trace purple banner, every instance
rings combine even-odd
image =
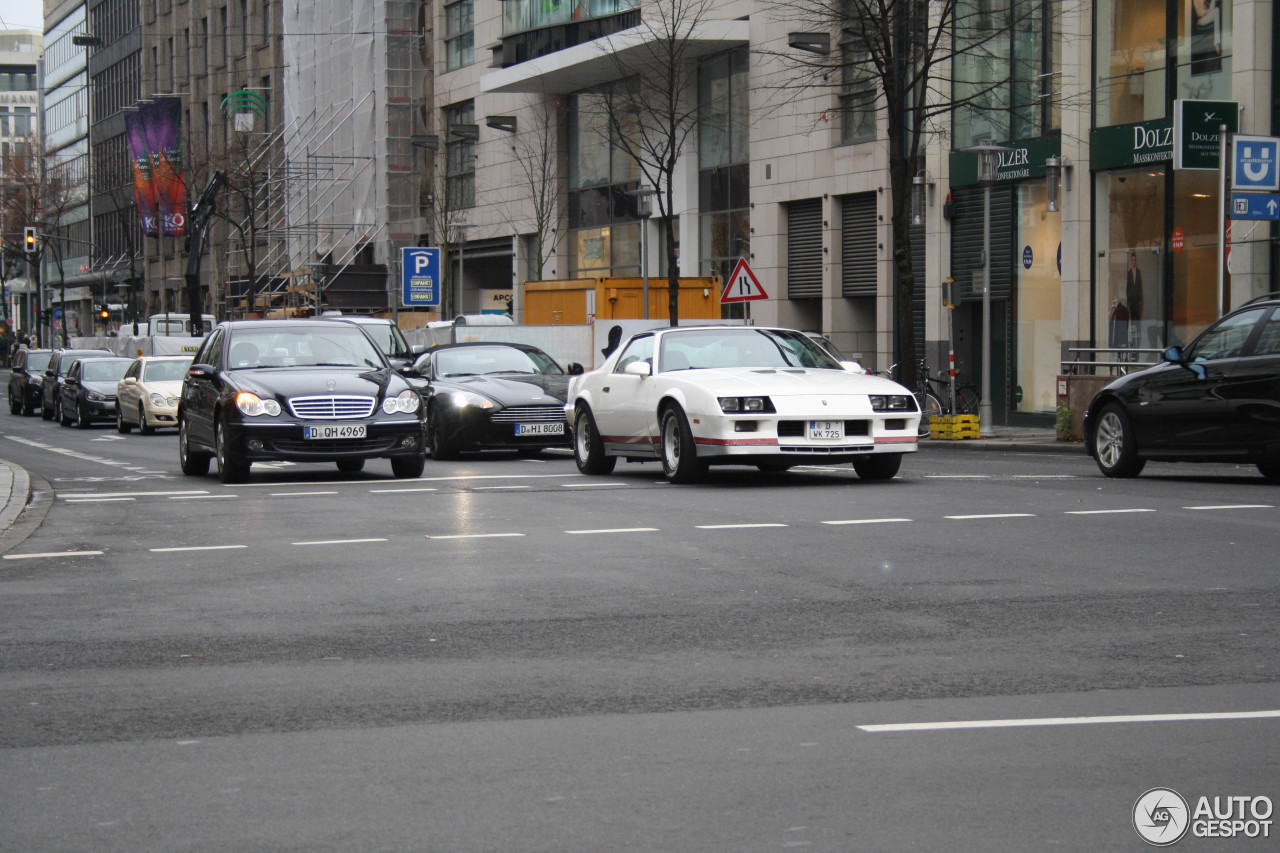
[[[132,159],[135,197],[144,234],[148,236],[158,236],[158,223],[157,208],[150,154],[145,133],[139,113],[131,110],[125,110],[124,116],[129,152]]]
[[[186,232],[186,202],[181,141],[181,100],[175,97],[164,97],[140,104],[140,113],[151,160],[152,180],[161,218],[163,236],[184,236]]]

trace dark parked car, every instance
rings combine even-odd
[[[110,350],[102,349],[71,349],[55,349],[43,375],[41,395],[41,417],[45,420],[54,419],[59,404],[61,388],[67,372],[74,360],[84,356],[114,356]]]
[[[1214,323],[1187,346],[1166,348],[1159,364],[1115,380],[1103,388],[1091,402],[1084,416],[1084,434],[1087,450],[1107,477],[1131,477],[1139,474],[1148,460],[1199,462],[1241,462],[1255,464],[1267,479],[1280,482],[1280,294],[1271,294],[1248,303]]]
[[[403,372],[410,367],[414,360],[426,350],[423,345],[410,345],[397,325],[390,319],[365,315],[348,315],[340,314],[321,317],[326,320],[358,324],[372,339],[397,371]]]
[[[473,342],[436,346],[416,360],[412,370],[427,407],[428,452],[436,459],[448,459],[461,450],[508,449],[535,454],[549,447],[570,445],[564,408],[569,376],[583,372],[581,365],[570,363],[567,371],[538,347],[515,343]]]
[[[18,349],[14,355],[8,386],[9,411],[15,415],[33,415],[41,403],[41,391],[43,380],[43,374],[53,354],[52,349]]]
[[[318,320],[250,320],[221,323],[202,344],[183,382],[178,411],[180,467],[184,474],[196,476],[207,474],[211,457],[216,458],[219,477],[225,483],[244,482],[254,461],[334,462],[341,472],[359,472],[369,458],[389,458],[395,477],[417,477],[423,472],[423,415],[420,397],[392,367],[368,335],[355,325]]]
[[[60,404],[57,408],[59,424],[69,427],[74,421],[81,430],[89,428],[93,420],[116,420],[117,386],[133,359],[121,357],[103,357],[85,356],[74,360],[67,371],[60,393]]]

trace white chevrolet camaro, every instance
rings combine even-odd
[[[619,456],[634,461],[661,460],[666,478],[675,483],[697,482],[712,464],[754,465],[765,471],[781,471],[797,464],[850,463],[861,478],[879,480],[896,476],[903,454],[916,451],[919,408],[911,391],[889,379],[864,373],[856,364],[838,362],[804,333],[787,329],[749,326],[692,326],[638,332],[612,353],[599,368],[571,379],[566,406],[577,466],[586,475],[611,473]]]

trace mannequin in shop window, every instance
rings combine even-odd
[[[1142,275],[1138,265],[1138,259],[1137,252],[1131,251],[1129,255],[1129,264],[1126,276],[1125,301],[1127,306],[1128,320],[1128,340],[1126,345],[1132,348],[1140,345],[1140,322],[1143,318],[1144,299]]]

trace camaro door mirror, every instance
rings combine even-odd
[[[842,361],[841,364],[847,372],[859,374],[864,374],[866,373],[865,369],[861,365],[861,364],[855,361]]]
[[[651,375],[651,365],[647,362],[642,360],[633,362],[629,364],[625,367],[624,372],[628,374],[647,377]]]

